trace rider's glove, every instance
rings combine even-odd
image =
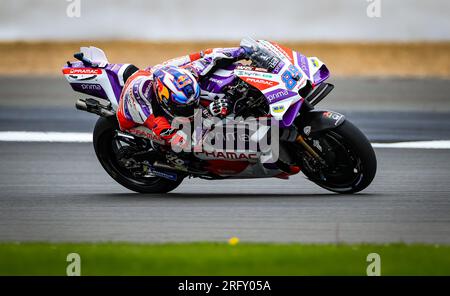
[[[250,38],[245,38],[241,40],[240,47],[243,51],[243,56],[245,56],[245,58],[250,58],[254,53],[257,50],[258,46],[256,40],[254,40]]]
[[[209,104],[208,109],[210,113],[214,116],[224,117],[228,115],[229,111],[229,104],[228,100],[224,98],[219,98],[221,99],[216,99],[216,100]]]

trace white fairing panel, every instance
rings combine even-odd
[[[308,57],[308,64],[310,71],[310,78],[313,82],[314,80],[314,76],[324,64],[321,60],[316,57]]]
[[[104,67],[109,63],[105,53],[104,52],[104,51],[99,48],[91,46],[89,47],[81,47],[80,50],[84,55],[84,56],[93,62],[97,63],[99,67]]]
[[[74,68],[72,69],[68,68],[64,74],[65,77],[69,83],[73,86],[75,85],[79,87],[80,92],[87,93],[91,96],[97,97],[103,99],[108,99],[111,103],[114,110],[117,110],[118,103],[111,85],[106,72],[104,69],[80,68]],[[99,96],[104,92],[106,97]]]

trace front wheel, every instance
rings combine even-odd
[[[97,158],[107,173],[117,182],[130,190],[141,193],[166,193],[173,190],[180,185],[183,179],[180,175],[178,179],[174,181],[159,177],[138,177],[134,175],[126,168],[121,165],[113,150],[113,143],[115,135],[115,131],[119,128],[115,118],[108,118],[100,117],[97,122],[94,130],[93,137],[94,147]]]
[[[313,158],[310,154],[306,153],[302,155],[302,169],[304,174],[312,181],[318,185],[328,190],[339,193],[355,193],[361,191],[370,185],[376,174],[377,164],[375,153],[369,141],[360,130],[347,120],[342,124],[335,128],[319,132],[311,135],[305,139],[310,146],[316,151],[325,163],[320,163]]]

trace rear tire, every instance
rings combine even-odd
[[[341,125],[333,129],[327,130],[320,132],[316,135],[310,135],[314,139],[328,139],[328,142],[335,142],[335,150],[334,154],[335,162],[329,170],[321,170],[321,178],[318,173],[308,170],[307,166],[303,166],[303,173],[312,181],[323,188],[334,192],[346,194],[347,193],[355,193],[361,191],[371,184],[375,176],[377,168],[376,156],[372,146],[363,133],[349,121],[345,120]]]
[[[133,191],[140,193],[166,193],[173,190],[179,186],[183,180],[183,176],[178,176],[178,180],[174,181],[158,177],[151,178],[148,180],[139,180],[127,174],[124,168],[119,165],[112,149],[112,143],[115,131],[119,129],[117,121],[114,117],[106,118],[100,117],[96,124],[93,135],[93,142],[96,155],[103,168],[113,179],[123,186]]]

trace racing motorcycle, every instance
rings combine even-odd
[[[199,82],[202,90],[201,99],[205,106],[213,99],[226,97],[232,104],[232,114],[223,120],[230,122],[250,117],[259,118],[268,118],[277,123],[280,130],[295,130],[294,139],[279,141],[279,154],[283,161],[267,163],[262,160],[264,153],[257,150],[239,150],[236,145],[210,151],[174,153],[164,148],[155,138],[141,137],[120,130],[115,116],[123,86],[127,79],[138,69],[134,65],[109,63],[103,50],[93,47],[82,47],[80,52],[73,55],[78,61],[68,62],[62,71],[74,91],[88,95],[76,101],[76,108],[100,116],[94,128],[93,141],[96,156],[107,173],[120,184],[131,190],[142,193],[165,193],[177,188],[186,177],[195,177],[212,180],[232,178],[259,178],[276,177],[284,179],[299,172],[286,170],[282,165],[297,166],[309,180],[330,191],[341,193],[354,193],[365,189],[372,181],[376,173],[377,162],[373,148],[363,133],[342,115],[333,111],[316,109],[315,106],[331,92],[334,86],[325,82],[331,74],[325,64],[316,57],[308,57],[272,41],[244,39],[248,47],[252,48],[251,63],[236,62],[223,68],[218,69]],[[252,141],[255,137],[260,138],[261,128],[249,130],[247,137],[233,137],[238,142]]]

